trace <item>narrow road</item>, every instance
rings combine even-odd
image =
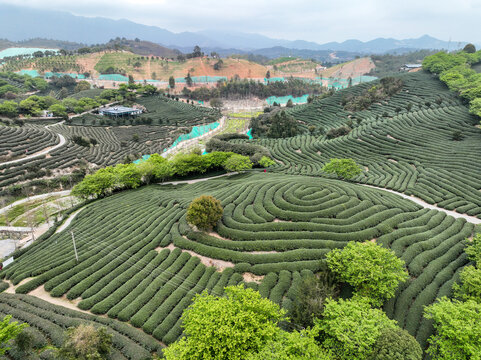
[[[85,206],[82,207],[71,214],[70,215],[62,224],[63,225],[59,226],[55,232],[55,233],[59,233],[66,229],[78,214],[79,213],[87,207]]]
[[[203,182],[212,179],[228,176],[238,174],[237,172],[231,172],[229,173],[228,173],[216,176],[187,180],[172,181],[168,182],[158,183],[161,185],[169,185],[188,184],[192,184],[200,182]]]
[[[424,208],[432,209],[444,212],[444,213],[455,218],[463,218],[468,222],[476,225],[481,223],[481,219],[477,218],[478,217],[471,216],[442,208],[436,206],[428,203],[421,199],[416,197],[407,195],[403,193],[397,192],[393,190],[383,188],[365,184],[358,184],[360,185],[380,190],[392,193],[400,196],[405,199],[412,201],[419,205],[420,205]]]
[[[64,136],[58,133],[56,134],[59,136],[60,140],[59,144],[56,145],[52,147],[50,147],[41,151],[25,157],[1,163],[0,164],[1,165],[7,165],[21,162],[42,156],[48,154],[48,153],[57,149],[63,146],[66,142],[66,140]]]

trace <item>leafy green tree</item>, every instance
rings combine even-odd
[[[481,233],[477,233],[473,238],[472,241],[468,241],[466,246],[465,251],[471,261],[472,260],[476,264],[478,268],[481,268]]]
[[[189,71],[186,77],[185,76],[186,84],[188,87],[192,87],[193,83],[193,81],[191,77],[190,73]]]
[[[382,330],[380,335],[374,345],[373,350],[369,360],[421,360],[423,356],[423,352],[420,345],[413,336],[409,334],[406,330],[397,327],[395,328],[387,328]]]
[[[337,175],[340,179],[350,179],[362,173],[361,169],[356,163],[353,159],[347,158],[349,159],[339,159],[335,158],[329,160],[331,161],[323,166],[322,171],[329,174],[333,173]]]
[[[72,189],[72,195],[82,198],[87,199],[92,196],[99,197],[104,196],[113,189],[115,182],[115,176],[114,172],[111,167],[108,167],[103,169],[98,170],[96,173],[85,176],[85,178]]]
[[[25,323],[19,325],[18,322],[11,322],[11,315],[6,315],[0,323],[0,355],[4,355],[6,351],[10,349],[8,345],[9,341],[16,338],[22,331],[22,330],[29,325]]]
[[[69,94],[68,89],[66,87],[62,87],[58,94],[58,98],[61,99],[67,98]]]
[[[270,79],[271,78],[271,74],[269,70],[266,72],[265,78],[266,76],[266,79]]]
[[[63,345],[58,351],[59,355],[63,358],[71,360],[99,360],[108,359],[111,351],[112,341],[112,335],[107,333],[106,328],[100,328],[96,329],[93,325],[88,325],[82,324],[77,327],[72,327],[67,329],[65,339]]]
[[[270,341],[257,353],[252,353],[245,358],[247,360],[330,360],[334,360],[333,356],[319,346],[309,331],[294,332],[280,331],[278,336]]]
[[[221,360],[244,359],[250,354],[255,354],[262,350],[265,346],[279,334],[278,322],[284,318],[285,314],[278,305],[267,299],[262,298],[259,293],[250,289],[244,289],[242,285],[225,287],[225,296],[219,297],[211,295],[206,291],[196,296],[191,306],[184,311],[182,319],[185,336],[164,350],[164,355],[167,360]]]
[[[62,117],[66,117],[68,114],[67,115],[67,110],[65,106],[61,104],[54,104],[49,107],[49,111],[51,111],[52,112],[54,116]]]
[[[84,80],[80,81],[79,81],[75,87],[75,92],[77,93],[81,91],[90,90],[90,83]]]
[[[369,302],[365,299],[354,299],[346,300],[340,299],[336,301],[328,299],[325,305],[322,319],[317,321],[313,329],[318,335],[324,348],[333,352],[337,359],[344,360],[367,360],[372,353],[375,345],[383,330],[396,328],[396,322],[388,318],[386,314],[381,310],[371,308]]]
[[[360,242],[350,242],[342,249],[335,249],[329,252],[326,256],[329,269],[336,274],[341,281],[349,283],[355,288],[355,295],[367,298],[374,306],[381,306],[384,300],[391,298],[395,295],[395,291],[400,283],[406,281],[409,277],[404,265],[404,261],[398,258],[392,251],[372,242],[358,243]]]
[[[481,97],[476,99],[475,99],[470,102],[470,113],[476,115],[481,118]]]
[[[251,169],[253,165],[248,156],[238,155],[240,154],[235,154],[228,158],[224,164],[224,168],[229,171],[241,172],[247,170]]]
[[[212,108],[219,110],[223,107],[223,101],[218,98],[212,98],[209,103]]]
[[[294,106],[292,99],[289,99],[286,104],[286,107],[291,108]]]
[[[262,156],[262,157],[259,161],[259,165],[266,168],[276,164],[276,162],[270,158],[266,156]]]
[[[305,328],[314,326],[314,318],[321,318],[324,310],[324,306],[327,299],[335,299],[338,297],[340,290],[339,285],[330,272],[321,272],[321,274],[304,277],[297,287],[295,288],[294,297],[289,315],[290,320],[294,324]]]
[[[157,154],[154,154],[146,161],[154,165],[152,172],[152,176],[157,180],[162,182],[166,179],[174,175],[174,171],[173,167],[171,163],[161,156]]]
[[[460,283],[455,283],[453,286],[453,290],[456,297],[460,299],[465,301],[471,299],[481,303],[481,269],[473,266],[466,266],[462,271],[460,275]]]
[[[468,44],[467,43],[463,49],[464,52],[469,53],[474,53],[476,52],[476,48],[473,44],[469,43]]]
[[[174,89],[175,87],[175,78],[172,76],[170,76],[169,79],[169,85],[170,89]]]
[[[187,210],[186,217],[187,222],[193,225],[202,230],[209,230],[213,228],[221,218],[223,214],[223,209],[220,201],[211,196],[202,195],[192,201]]]
[[[18,116],[18,105],[15,101],[6,101],[0,104],[0,115],[1,115],[12,118]]]
[[[119,164],[113,167],[115,180],[114,181],[115,185],[120,188],[137,188],[141,183],[142,174],[138,168],[135,164],[131,163],[132,164]]]
[[[464,302],[453,300],[443,297],[435,303],[425,308],[425,317],[434,321],[435,334],[428,339],[430,345],[427,351],[433,359],[452,360],[481,360],[481,304],[471,300]]]

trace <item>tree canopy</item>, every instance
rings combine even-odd
[[[223,214],[223,209],[221,205],[220,201],[211,196],[202,195],[192,201],[187,210],[186,217],[187,222],[193,225],[202,230],[208,230],[213,228],[221,218]]]
[[[404,265],[404,261],[400,259],[390,250],[371,242],[360,243],[358,242],[350,242],[342,249],[335,249],[329,252],[326,256],[329,269],[335,273],[341,281],[347,282],[353,286],[355,290],[355,296],[359,296],[368,299],[373,305],[378,306],[382,305],[383,301],[394,296],[396,290],[400,282],[406,281],[409,277]]]
[[[361,169],[356,163],[353,159],[338,159],[334,158],[329,160],[331,161],[323,166],[322,171],[328,174],[335,173],[339,178],[346,179],[350,179],[362,173]]]
[[[185,336],[165,349],[164,354],[167,360],[220,360],[243,359],[251,353],[257,353],[278,335],[280,331],[278,324],[285,316],[284,311],[276,304],[267,299],[262,298],[259,293],[251,289],[244,289],[242,285],[225,287],[225,296],[221,297],[215,296],[206,292],[196,295],[191,306],[184,311],[182,319]]]

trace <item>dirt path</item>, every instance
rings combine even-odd
[[[184,252],[188,253],[192,256],[198,257],[203,265],[210,267],[215,267],[218,271],[222,272],[224,269],[234,267],[235,265],[234,263],[226,261],[216,259],[203,256],[192,251],[179,248],[182,252]],[[161,247],[155,248],[159,252],[165,249],[173,250],[177,248],[174,244],[170,244],[166,247]]]
[[[165,182],[159,184],[161,185],[169,185],[188,184],[192,184],[218,178],[238,174],[237,172],[230,172],[228,173],[216,176],[211,177],[201,178],[189,180],[184,180]]]
[[[62,224],[62,225],[58,227],[55,233],[59,233],[65,230],[79,213],[87,207],[85,206],[81,208],[72,213]]]
[[[468,222],[476,225],[481,223],[481,219],[477,218],[478,217],[471,216],[442,208],[428,203],[421,199],[416,197],[407,195],[393,190],[387,189],[365,184],[358,184],[360,185],[388,192],[398,195],[405,199],[412,201],[419,205],[420,205],[424,208],[432,209],[440,211],[446,213],[446,214],[455,218],[463,218]]]

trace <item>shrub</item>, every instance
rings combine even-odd
[[[204,292],[195,297],[192,305],[183,313],[182,318],[185,337],[164,350],[164,355],[168,360],[215,359],[221,360],[236,359],[244,359],[249,354],[258,352],[274,337],[281,331],[276,324],[284,318],[284,313],[279,306],[266,299],[261,298],[260,294],[250,289],[244,289],[242,285],[225,288],[226,297],[217,297]]]
[[[425,310],[425,317],[434,321],[435,334],[428,339],[430,345],[427,351],[434,359],[459,360],[478,359],[481,353],[481,318],[481,304],[471,300],[465,302],[461,302],[443,297],[437,302],[429,306]]]
[[[336,249],[329,252],[326,257],[328,266],[341,280],[350,284],[355,288],[356,295],[368,298],[375,306],[381,306],[384,300],[393,297],[400,282],[406,281],[409,276],[404,267],[404,261],[396,257],[393,251],[382,247],[372,242],[358,243],[350,241],[344,249]]]
[[[331,129],[327,132],[326,136],[328,139],[332,139],[349,134],[351,130],[352,129],[346,126],[342,126],[338,128]]]
[[[269,167],[276,164],[272,159],[266,156],[262,156],[262,157],[259,161],[259,165],[261,165],[263,167]]]
[[[59,351],[60,356],[68,359],[91,360],[97,360],[106,359],[111,350],[112,340],[112,335],[107,333],[105,328],[96,329],[93,325],[85,325],[81,324],[77,328],[72,327],[67,330],[65,340]]]
[[[339,177],[343,179],[350,179],[358,175],[362,172],[361,168],[357,165],[353,159],[330,159],[329,163],[325,164],[321,170],[329,174],[334,173]]]
[[[224,168],[229,171],[235,171],[240,172],[246,170],[251,169],[253,165],[249,158],[249,157],[237,154],[235,154],[228,158],[224,164]]]
[[[326,303],[322,319],[316,321],[316,325],[313,329],[318,335],[322,342],[322,346],[328,350],[332,350],[337,359],[346,360],[367,360],[371,354],[374,346],[381,334],[386,329],[392,329],[396,328],[396,322],[389,319],[383,311],[371,308],[369,302],[364,299],[342,300],[336,301],[329,299]]]
[[[461,131],[454,131],[452,134],[452,140],[455,141],[461,141],[464,137]]]
[[[320,318],[323,312],[325,303],[328,298],[335,299],[339,296],[339,286],[330,272],[322,272],[318,275],[314,275],[303,278],[296,287],[294,291],[294,296],[291,310],[289,314],[289,317],[293,323],[302,327],[305,328],[313,326],[314,322],[314,318]]]
[[[382,330],[380,335],[375,344],[373,352],[369,360],[421,360],[423,355],[421,347],[414,337],[409,334],[406,330],[399,328],[387,328]]]
[[[211,196],[206,196],[204,195],[192,201],[187,210],[186,217],[187,222],[203,230],[208,230],[213,228],[221,218],[223,213],[223,209],[221,205],[220,201]]]

